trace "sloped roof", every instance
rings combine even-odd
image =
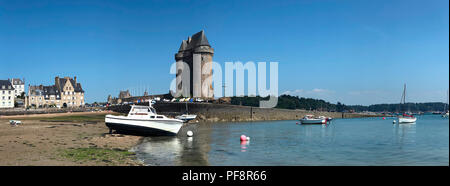
[[[13,85],[24,85],[24,83],[21,79],[17,78],[13,78],[11,81]]]
[[[210,46],[210,45],[203,30],[195,34],[188,38],[188,40],[183,40],[181,45],[179,51],[190,50],[197,47],[202,46]]]
[[[73,87],[74,87],[74,91],[77,92],[83,92],[84,94],[84,90],[82,88],[80,83],[75,83],[75,82],[71,77],[69,80]],[[67,82],[67,79],[63,78],[60,78],[59,80],[59,84],[61,88],[65,86]]]
[[[183,40],[181,45],[179,49],[179,51],[183,51],[186,50],[187,46],[187,44],[186,40]]]
[[[34,95],[39,96],[43,95],[44,90],[40,88],[42,87],[40,86],[30,86],[29,89],[31,95]]]
[[[6,80],[0,80],[0,90],[14,90],[14,88],[11,83],[10,81]],[[6,88],[3,88],[4,87]]]
[[[62,99],[56,95],[59,95],[60,93],[56,86],[54,85],[51,86],[43,86],[43,94],[44,96],[49,95],[49,96],[52,95],[56,96],[56,99]],[[45,99],[48,99],[46,96]]]

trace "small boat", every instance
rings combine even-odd
[[[403,116],[398,118],[399,122],[397,123],[415,123],[417,119],[417,118],[411,115],[404,114]]]
[[[22,124],[22,122],[18,120],[10,120],[10,124],[14,126],[16,126]]]
[[[132,106],[127,116],[123,116],[105,115],[105,122],[106,126],[110,129],[111,134],[113,129],[117,132],[129,133],[141,135],[176,135],[179,131],[183,125],[183,121],[178,119],[168,118],[166,116],[157,114],[155,109],[151,105],[147,106],[140,106],[132,105]]]
[[[315,119],[313,115],[306,115],[304,118],[300,119],[301,124],[325,124],[327,123],[327,119],[324,117],[320,117],[316,118]]]
[[[417,118],[412,115],[411,115],[404,113],[403,115],[399,115],[398,118],[398,122],[399,124],[406,123],[404,124],[411,123],[415,123],[417,120]],[[401,101],[399,105],[406,104],[406,85],[405,83],[404,88]]]
[[[444,108],[444,112],[446,113],[443,113],[442,117],[445,118],[449,118],[449,111],[448,107],[449,103],[448,97],[449,95],[449,91],[447,91],[447,103]]]
[[[176,116],[176,119],[182,120],[186,122],[187,122],[196,118],[197,116],[198,115],[187,114],[183,114],[179,116]]]
[[[179,119],[185,121],[183,122],[187,122],[196,118],[197,116],[198,115],[189,114],[188,110],[188,106],[186,101],[185,105],[186,103],[186,109],[185,114],[179,115],[181,116],[176,116],[176,119]]]

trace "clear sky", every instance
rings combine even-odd
[[[349,104],[399,103],[404,83],[408,85],[407,102],[445,101],[449,83],[449,0],[386,0],[351,0],[259,1],[149,1],[77,1],[71,0],[43,1],[0,0],[0,80],[12,77],[25,78],[27,84],[53,85],[55,76],[75,76],[85,89],[87,102],[105,101],[109,93],[116,97],[121,89],[128,89],[142,94],[144,88],[148,88],[150,94],[167,93],[174,75],[169,74],[169,69],[182,40],[203,29],[215,52],[213,60],[220,63],[231,61],[275,61],[279,62],[279,92],[307,97],[320,98],[334,103],[338,101]]]

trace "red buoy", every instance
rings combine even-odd
[[[243,141],[247,141],[247,137],[245,135],[241,135],[240,140]]]

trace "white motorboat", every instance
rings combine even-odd
[[[176,116],[176,119],[182,120],[186,122],[187,122],[196,118],[197,116],[198,115],[187,114],[183,114],[179,116]]]
[[[105,122],[106,126],[110,129],[110,134],[114,129],[118,132],[130,133],[134,134],[145,135],[176,135],[183,125],[183,121],[178,119],[168,118],[163,115],[158,115],[153,107],[149,106],[140,106],[132,105],[132,106],[127,116],[105,115]]]
[[[312,115],[306,115],[304,118],[300,119],[301,124],[325,124],[327,123],[327,119],[324,117],[314,118],[314,116]]]

